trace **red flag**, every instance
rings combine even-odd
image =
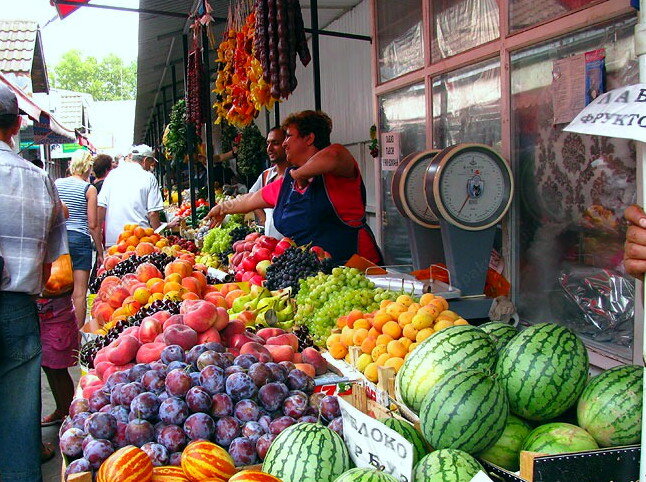
[[[80,7],[66,4],[60,4],[55,0],[50,0],[51,5],[56,7],[59,17],[63,19],[78,9]],[[67,1],[80,4],[85,4],[89,3],[89,0],[65,0]]]

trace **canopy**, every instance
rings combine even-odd
[[[96,150],[89,140],[77,130],[72,130],[64,126],[53,117],[51,113],[37,105],[24,91],[12,83],[5,75],[0,72],[0,82],[5,84],[16,94],[18,102],[19,110],[30,118],[34,123],[34,144],[50,144],[71,143],[75,142],[80,145],[88,147],[92,152],[96,152]]]

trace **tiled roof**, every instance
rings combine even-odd
[[[0,22],[0,72],[30,76],[32,80],[32,87],[34,92],[46,92],[48,88],[47,76],[37,22],[25,20],[5,20]]]

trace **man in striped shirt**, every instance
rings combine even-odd
[[[41,431],[40,427],[41,395],[40,377],[41,345],[35,296],[41,292],[52,262],[67,251],[67,242],[63,212],[56,190],[47,173],[15,154],[12,149],[13,138],[20,130],[20,120],[16,95],[5,86],[0,86],[0,252],[4,264],[0,287],[0,428],[0,481],[40,481]]]

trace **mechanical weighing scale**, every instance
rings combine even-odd
[[[486,298],[483,292],[497,225],[508,211],[513,197],[513,176],[505,160],[491,147],[478,144],[460,144],[441,150],[429,150],[409,155],[403,159],[393,177],[391,190],[394,202],[399,211],[407,220],[414,269],[422,269],[444,261],[449,271],[449,285],[432,280],[430,291],[451,300],[451,307],[467,319],[487,317],[493,299]]]

